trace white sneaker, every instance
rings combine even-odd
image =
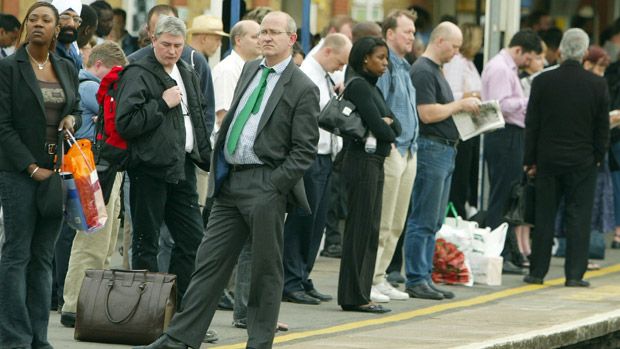
[[[390,297],[377,290],[376,286],[372,286],[371,289],[371,297],[370,295],[371,301],[372,301],[376,303],[386,303],[390,301]]]
[[[372,287],[382,294],[389,297],[392,300],[407,300],[410,298],[408,293],[404,292],[401,291],[391,286],[387,281],[382,281],[384,282]]]

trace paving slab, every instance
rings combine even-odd
[[[620,330],[620,250],[607,250],[606,260],[600,262],[603,269],[586,274],[593,286],[587,289],[567,288],[563,286],[563,259],[554,257],[545,286],[525,285],[519,275],[504,275],[501,286],[476,285],[472,287],[456,286],[448,287],[458,295],[451,301],[434,301],[414,299],[390,302],[387,306],[393,310],[390,314],[378,315],[341,311],[335,300],[318,306],[282,303],[280,320],[290,324],[290,331],[278,333],[273,347],[308,349],[365,348],[395,349],[434,348],[458,348],[465,349],[482,348],[547,349],[578,342],[611,332]],[[218,332],[220,339],[216,344],[203,344],[202,348],[217,348],[224,349],[245,348],[246,332],[231,326],[232,312],[218,310],[211,326]],[[73,340],[73,330],[60,326],[58,313],[50,313],[49,339],[55,347],[64,349],[93,348],[111,349],[130,348],[130,346],[80,342]],[[318,257],[312,277],[320,292],[337,295],[339,259]]]

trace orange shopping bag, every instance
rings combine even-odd
[[[94,157],[91,148],[91,142],[86,139],[76,140],[74,136],[67,131],[69,137],[68,142],[71,146],[68,152],[64,156],[62,167],[62,172],[72,172],[81,203],[85,221],[80,219],[74,220],[67,220],[67,224],[75,229],[91,233],[100,229],[104,226],[107,219],[107,214],[102,190],[99,181],[94,161]]]

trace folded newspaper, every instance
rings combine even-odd
[[[480,112],[478,115],[468,112],[461,112],[451,115],[459,133],[461,140],[465,141],[481,134],[505,127],[505,122],[499,104],[497,100],[491,100],[480,103]]]

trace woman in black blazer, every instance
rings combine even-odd
[[[53,6],[45,2],[37,2],[30,7],[23,22],[19,38],[25,37],[15,54],[0,61],[0,198],[4,213],[5,240],[0,261],[0,348],[52,348],[47,339],[47,329],[51,299],[52,261],[55,242],[61,227],[62,217],[43,217],[37,208],[37,189],[41,182],[52,176],[53,160],[58,130],[65,129],[73,131],[79,126],[80,119],[77,72],[71,63],[53,54],[58,30],[59,14]]]
[[[343,166],[343,174],[347,180],[348,213],[343,236],[343,247],[338,286],[338,302],[344,311],[355,311],[375,313],[384,313],[390,311],[370,301],[370,295],[378,246],[384,176],[384,160],[389,154],[393,143],[401,131],[400,124],[393,116],[376,84],[379,77],[386,71],[388,64],[388,46],[381,38],[367,37],[359,40],[353,45],[350,53],[346,79],[350,83],[344,92],[344,97],[353,103],[364,123],[376,139],[376,149],[372,152],[367,151],[364,140],[345,139]]]

